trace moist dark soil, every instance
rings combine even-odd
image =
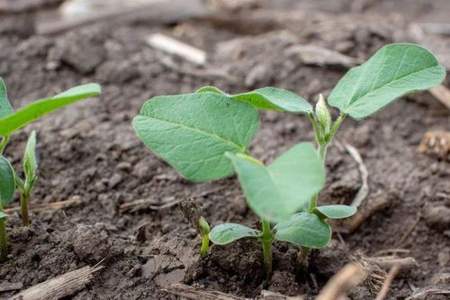
[[[0,15],[0,73],[9,88],[9,97],[15,107],[85,82],[99,82],[103,87],[103,96],[67,108],[27,127],[13,137],[6,153],[18,170],[27,135],[37,129],[40,175],[30,206],[49,205],[54,202],[71,200],[75,203],[62,209],[32,212],[32,226],[28,229],[21,228],[19,215],[13,212],[7,221],[11,244],[9,261],[0,264],[0,285],[19,284],[23,289],[78,268],[99,263],[104,267],[84,289],[73,295],[69,299],[177,299],[164,289],[177,282],[247,297],[256,297],[265,289],[287,295],[304,295],[311,299],[340,268],[360,255],[370,256],[396,248],[407,249],[407,255],[417,259],[418,266],[402,272],[393,283],[388,299],[404,299],[416,289],[433,285],[433,276],[450,272],[450,226],[447,216],[435,216],[441,211],[450,208],[450,162],[418,153],[417,148],[426,131],[450,129],[449,111],[426,92],[404,97],[369,119],[359,122],[347,119],[329,151],[327,187],[321,196],[322,203],[351,203],[362,184],[357,164],[341,145],[347,142],[358,149],[369,172],[369,194],[365,203],[386,199],[387,206],[368,217],[352,234],[336,233],[328,249],[312,252],[307,262],[298,262],[298,249],[283,243],[274,245],[274,272],[270,281],[265,280],[259,243],[246,240],[224,247],[213,246],[207,258],[198,257],[199,238],[195,229],[180,211],[179,203],[189,200],[197,203],[206,219],[213,225],[231,221],[259,227],[258,220],[247,207],[237,181],[234,177],[209,183],[193,184],[180,177],[174,170],[151,154],[136,137],[130,123],[144,101],[156,95],[190,92],[204,85],[215,85],[227,91],[238,92],[268,85],[290,89],[313,101],[319,93],[327,94],[345,72],[345,67],[308,65],[285,49],[298,44],[313,44],[335,50],[360,60],[366,58],[383,45],[403,37],[409,16],[390,11],[389,1],[360,13],[348,13],[349,1],[335,1],[343,4],[328,10],[324,0],[321,5],[310,5],[302,17],[285,23],[274,22],[260,30],[239,27],[239,22],[231,29],[206,20],[188,21],[161,27],[148,23],[96,24],[53,36],[34,35],[30,20],[35,13]],[[263,111],[261,118],[261,129],[252,145],[251,152],[266,163],[299,141],[311,141],[313,137],[308,120],[302,116]],[[144,37],[155,32],[162,32],[206,50],[209,56],[208,68],[200,69],[147,46]],[[367,282],[350,294],[351,299],[372,299],[377,291]],[[0,292],[0,297],[7,299],[19,291]],[[280,7],[290,7],[292,1],[281,1]],[[440,295],[432,299],[446,299]]]

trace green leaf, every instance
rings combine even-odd
[[[3,219],[7,218],[7,214],[0,210],[0,220]]]
[[[313,110],[312,106],[303,98],[296,94],[290,91],[273,87],[267,87],[254,90],[249,92],[232,95],[230,95],[213,86],[206,86],[197,90],[196,93],[211,92],[228,96],[236,100],[248,103],[258,109],[274,110],[298,113],[311,113]]]
[[[212,242],[217,245],[225,245],[235,241],[242,238],[252,237],[253,238],[261,236],[261,232],[243,225],[232,223],[224,223],[226,224],[221,224],[214,227],[210,232],[209,237]]]
[[[248,203],[251,208],[259,217],[276,223],[284,220],[309,203],[310,199],[322,189],[325,181],[325,170],[322,162],[317,152],[312,144],[308,143],[300,143],[283,154],[278,158],[268,167],[248,156],[240,154],[235,154],[227,153],[227,155],[232,161]]]
[[[291,112],[296,113],[311,113],[313,110],[312,106],[305,99],[294,93],[287,90],[282,89],[273,87],[265,87],[248,92],[234,95],[232,97],[237,100],[249,103],[259,109],[274,110]]]
[[[200,88],[194,93],[201,93],[210,92],[223,95],[230,96],[230,95],[224,92],[218,88],[213,86],[205,86]]]
[[[149,149],[166,161],[187,179],[198,182],[222,178],[232,174],[233,170],[231,162],[224,156],[224,152],[245,153],[250,142],[255,134],[259,124],[258,113],[254,108],[247,104],[235,101],[225,96],[209,92],[168,96],[158,96],[151,99],[144,104],[139,115],[134,118],[133,126],[138,136]]]
[[[36,132],[34,131],[33,130],[29,137],[27,142],[24,154],[23,162],[23,166],[24,172],[27,178],[31,180],[35,177],[36,177],[36,172],[38,167],[37,163],[36,154]]]
[[[319,206],[315,208],[316,211],[327,218],[332,219],[341,219],[349,217],[355,214],[357,210],[356,207],[352,206],[344,205],[327,205],[325,206]]]
[[[1,77],[0,78],[0,118],[2,118],[12,113],[13,113],[13,109],[8,99],[7,95],[7,91],[5,83]]]
[[[331,238],[331,228],[329,224],[320,219],[317,215],[306,212],[302,212],[294,215],[286,221],[278,223],[274,228],[275,232],[275,239],[281,241],[286,241],[296,245],[311,248],[323,248],[328,244]]]
[[[97,96],[101,93],[100,85],[91,83],[75,87],[53,97],[35,101],[19,109],[14,113],[8,115],[0,119],[0,135],[5,136],[9,135],[16,130],[21,128],[45,115],[58,109],[73,103],[90,97]]]
[[[445,68],[441,66],[433,54],[423,47],[413,44],[400,43],[402,44],[392,44],[385,46],[379,50],[366,62],[360,66],[351,69],[347,73],[338,83],[331,93],[328,101],[330,105],[339,108],[343,113],[348,114],[356,119],[361,119],[370,115],[387,105],[397,98],[407,93],[419,90],[424,90],[437,85],[442,82],[445,76]]]
[[[13,197],[15,190],[14,170],[8,160],[4,157],[0,155],[0,208],[5,206],[10,203]]]

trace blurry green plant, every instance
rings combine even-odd
[[[218,245],[225,245],[242,238],[255,238],[261,241],[267,276],[272,272],[272,254],[271,247],[274,240],[289,242],[305,249],[326,247],[331,238],[331,229],[326,219],[338,219],[352,216],[356,211],[355,207],[343,205],[317,206],[318,195],[325,183],[325,161],[328,147],[345,118],[349,116],[358,120],[369,116],[404,94],[419,90],[424,90],[439,84],[445,78],[445,70],[429,50],[413,44],[390,44],[380,49],[365,63],[348,71],[332,91],[327,102],[341,112],[334,121],[325,100],[321,95],[314,108],[306,100],[292,92],[278,88],[268,87],[240,94],[228,94],[212,86],[203,87],[191,94],[186,94],[154,97],[144,104],[138,116],[133,119],[133,126],[137,135],[151,151],[164,160],[188,180],[199,182],[214,180],[226,177],[236,172],[249,206],[261,220],[261,231],[238,224],[228,223],[215,226],[209,234],[210,241]],[[308,143],[300,143],[281,155],[268,167],[249,154],[248,147],[259,126],[258,110],[271,110],[305,114],[311,122],[314,130],[316,147]]]
[[[1,139],[0,144],[0,261],[6,259],[7,253],[6,214],[3,209],[12,201],[16,188],[17,188],[20,194],[20,201],[22,222],[25,227],[30,225],[28,209],[28,203],[34,186],[38,178],[37,173],[38,166],[36,155],[36,134],[34,131],[29,135],[22,162],[24,179],[20,178],[11,166],[10,162],[2,155],[13,133],[23,127],[47,114],[65,106],[90,97],[97,96],[101,93],[101,89],[99,85],[95,84],[88,84],[75,87],[53,97],[38,100],[14,111],[8,99],[7,94],[6,86],[2,78],[0,78],[0,135]]]

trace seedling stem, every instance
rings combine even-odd
[[[30,194],[27,192],[20,192],[20,200],[21,212],[22,224],[25,226],[30,226],[29,212],[28,205],[30,197]]]
[[[9,141],[9,136],[6,136],[2,137],[0,144],[0,155],[3,154],[5,148]]]
[[[208,223],[204,217],[200,217],[198,223],[198,225],[201,237],[201,246],[200,253],[201,257],[203,257],[207,255],[209,250],[209,245],[210,241],[209,239],[210,227]]]
[[[271,228],[270,222],[266,221],[262,219],[261,221],[262,225],[262,237],[261,235],[262,242],[262,246],[264,263],[266,274],[267,279],[271,276],[272,270],[272,246],[273,236]]]

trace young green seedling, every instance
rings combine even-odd
[[[75,87],[68,90],[55,96],[35,101],[15,111],[8,100],[6,86],[2,78],[0,78],[0,170],[0,230],[0,245],[2,258],[6,258],[7,244],[5,225],[6,215],[3,209],[12,199],[17,186],[20,193],[20,197],[21,213],[23,224],[27,226],[30,224],[28,209],[28,204],[32,191],[37,179],[36,139],[36,133],[33,131],[29,136],[23,159],[23,167],[24,179],[21,179],[12,168],[10,162],[2,155],[8,143],[12,134],[21,128],[45,115],[65,106],[87,98],[100,95],[101,90],[100,86],[96,84],[87,84]]]
[[[193,226],[199,232],[201,239],[200,254],[202,258],[208,254],[210,242],[209,238],[210,228],[209,224],[205,218],[202,215],[200,207],[192,199],[188,199],[181,202],[179,206],[184,216]]]
[[[37,180],[37,170],[38,168],[36,154],[36,132],[32,130],[32,132],[28,139],[25,150],[23,160],[23,171],[25,178],[23,181],[16,173],[15,181],[20,194],[20,201],[22,222],[24,226],[29,226],[30,224],[28,208],[28,205],[32,190]]]
[[[365,63],[350,70],[339,82],[329,96],[328,103],[340,111],[338,118],[333,120],[324,97],[320,96],[315,108],[304,99],[292,92],[272,87],[263,88],[241,94],[228,94],[215,87],[204,87],[191,94],[154,97],[145,103],[140,112],[133,120],[133,126],[139,138],[158,156],[165,160],[187,179],[197,182],[213,180],[226,177],[236,172],[250,208],[261,218],[261,231],[238,224],[221,224],[211,230],[209,237],[214,244],[224,245],[242,238],[256,238],[261,240],[266,271],[269,276],[272,268],[271,244],[274,240],[285,241],[307,249],[325,247],[331,239],[331,229],[326,219],[337,219],[349,217],[357,211],[355,207],[343,205],[333,205],[317,206],[318,196],[325,182],[324,164],[328,147],[346,116],[359,120],[376,112],[400,96],[413,91],[424,90],[439,84],[445,78],[445,70],[428,50],[413,44],[391,44],[382,48]],[[317,148],[308,143],[300,143],[283,154],[267,167],[249,154],[248,147],[259,126],[258,110],[272,110],[305,114],[312,123]]]

